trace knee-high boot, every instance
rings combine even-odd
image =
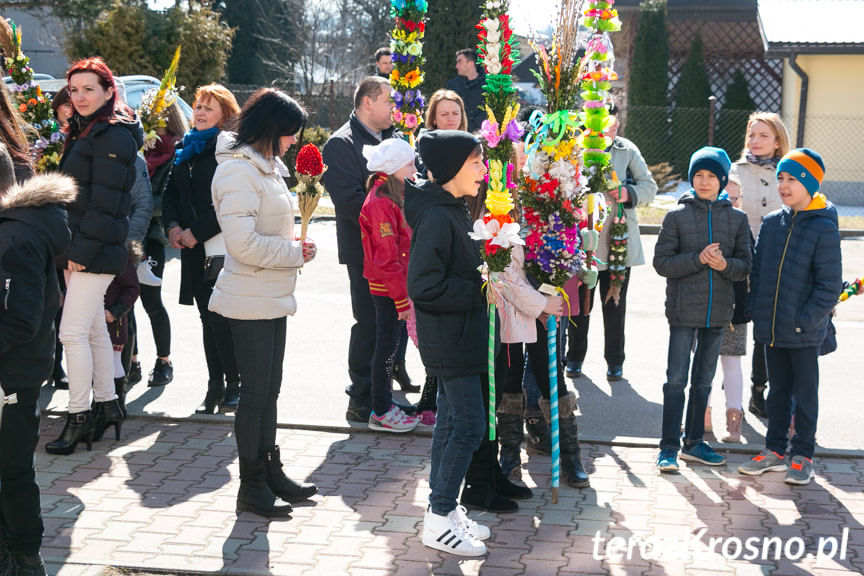
[[[589,479],[581,462],[581,450],[578,439],[578,429],[575,419],[576,399],[574,394],[568,393],[559,398],[559,436],[561,467],[565,482],[572,487],[581,488],[589,486]],[[544,417],[547,423],[551,423],[551,412],[550,401],[541,398],[539,404]]]
[[[504,475],[516,481],[521,480],[521,447],[524,436],[523,426],[524,404],[524,394],[503,393],[497,408],[497,423],[498,436],[501,448],[499,461]]]

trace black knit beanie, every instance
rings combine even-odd
[[[418,142],[419,153],[422,161],[431,173],[436,184],[442,185],[451,180],[459,171],[480,143],[478,139],[468,132],[456,130],[434,130],[423,135]]]

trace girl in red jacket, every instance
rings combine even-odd
[[[368,193],[359,217],[364,255],[364,276],[368,281],[376,312],[376,337],[375,350],[372,360],[372,412],[368,423],[369,429],[398,433],[409,432],[417,427],[419,419],[408,415],[393,403],[391,385],[394,357],[401,333],[402,322],[408,319],[410,308],[407,293],[407,273],[411,234],[403,214],[404,180],[413,176],[415,158],[414,151],[408,143],[399,139],[389,139],[376,146],[364,146],[363,154],[372,173],[367,182]]]

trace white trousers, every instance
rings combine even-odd
[[[725,356],[720,356],[720,358],[723,374],[723,385],[726,398],[726,409],[742,410],[743,402],[743,376],[741,364],[741,356]]]
[[[64,345],[69,383],[69,413],[80,413],[90,409],[91,401],[90,391],[92,386],[96,403],[116,399],[113,382],[114,368],[114,355],[105,318],[104,298],[106,291],[114,276],[109,274],[96,274],[84,272],[72,272],[65,270],[67,288],[58,336]]]

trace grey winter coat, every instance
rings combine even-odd
[[[126,239],[142,243],[148,230],[153,211],[154,202],[146,161],[139,151],[135,164],[136,179],[131,191],[131,206],[129,218],[129,231]]]
[[[676,207],[664,218],[655,249],[653,264],[658,274],[667,278],[666,303],[666,315],[670,325],[695,328],[722,327],[731,322],[735,300],[733,282],[745,279],[750,272],[752,261],[749,226],[746,215],[732,206],[727,194],[721,193],[716,201],[710,202],[697,198],[692,191],[681,196]],[[700,253],[708,244],[719,242],[721,251],[727,262],[727,268],[719,273],[700,261]]]

